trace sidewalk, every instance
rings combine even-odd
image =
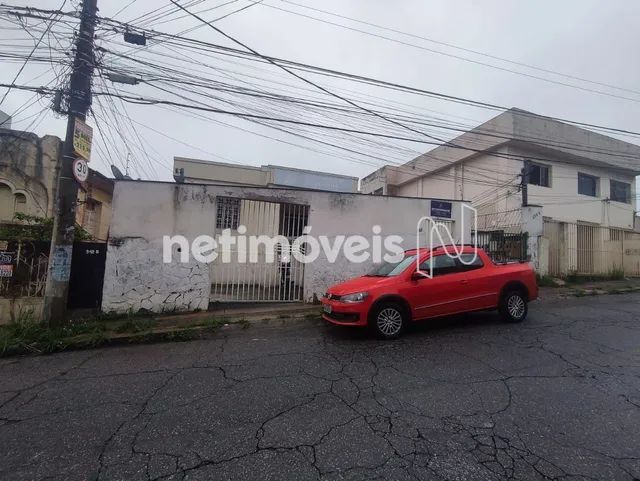
[[[146,335],[158,335],[162,336],[172,333],[188,332],[192,334],[205,333],[213,329],[238,327],[246,328],[253,324],[261,323],[266,324],[278,321],[289,324],[293,322],[304,322],[305,320],[320,319],[320,307],[316,305],[292,303],[273,303],[251,304],[236,303],[212,305],[207,312],[168,314],[149,316],[150,329],[146,330]],[[541,301],[577,297],[626,293],[640,291],[640,279],[625,279],[610,281],[596,281],[577,284],[567,284],[561,287],[540,287],[540,293]],[[112,340],[135,338],[140,337],[140,332],[117,332],[119,328],[128,327],[121,321],[114,321],[109,330],[116,330],[108,338]]]
[[[199,335],[221,328],[246,328],[253,324],[267,324],[279,321],[283,323],[302,322],[306,320],[320,319],[321,314],[319,305],[292,303],[264,303],[254,304],[244,303],[226,304],[212,304],[208,311],[188,313],[162,314],[134,317],[128,320],[115,320],[106,322],[108,340],[118,340],[137,339],[143,336],[165,336],[172,333],[189,333],[193,335]],[[625,280],[587,282],[579,284],[567,284],[561,287],[540,287],[540,297],[541,301],[577,297],[613,294],[640,291],[640,279],[623,279]]]
[[[573,284],[569,283],[560,287],[540,287],[540,300],[546,300],[560,299],[571,297],[580,297],[602,295],[621,294],[631,292],[640,291],[640,278],[626,278],[628,279],[604,281],[593,281]]]
[[[51,352],[74,348],[95,347],[106,344],[141,343],[168,341],[178,341],[205,338],[217,332],[248,328],[252,325],[287,325],[320,322],[321,314],[319,305],[284,303],[244,304],[238,303],[233,305],[221,304],[210,306],[210,310],[202,312],[163,314],[145,313],[114,318],[105,317],[77,319],[63,326],[48,327],[32,320],[0,328],[0,357],[13,354]],[[578,297],[617,294],[640,291],[640,279],[627,279],[623,280],[588,282],[577,284],[568,284],[561,287],[541,287],[539,297],[542,302]]]

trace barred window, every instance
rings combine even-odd
[[[240,199],[225,197],[216,197],[217,207],[216,228],[225,229],[237,229],[239,224]]]

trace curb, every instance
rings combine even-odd
[[[134,333],[114,333],[106,335],[106,344],[118,344],[130,342],[150,342],[179,341],[182,334],[185,340],[201,338],[206,338],[210,335],[224,331],[229,332],[246,330],[256,326],[277,327],[297,325],[303,325],[322,319],[317,309],[312,318],[308,315],[300,316],[293,316],[285,318],[276,316],[258,317],[251,319],[243,318],[239,319],[235,318],[222,319],[229,322],[216,326],[198,325],[188,325],[158,326],[146,331]]]

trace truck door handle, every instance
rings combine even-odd
[[[459,282],[464,285],[468,284],[468,280],[464,279]]]

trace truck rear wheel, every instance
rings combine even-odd
[[[499,311],[504,320],[514,323],[521,322],[526,318],[528,311],[527,298],[521,290],[509,290],[502,297],[499,308]]]

